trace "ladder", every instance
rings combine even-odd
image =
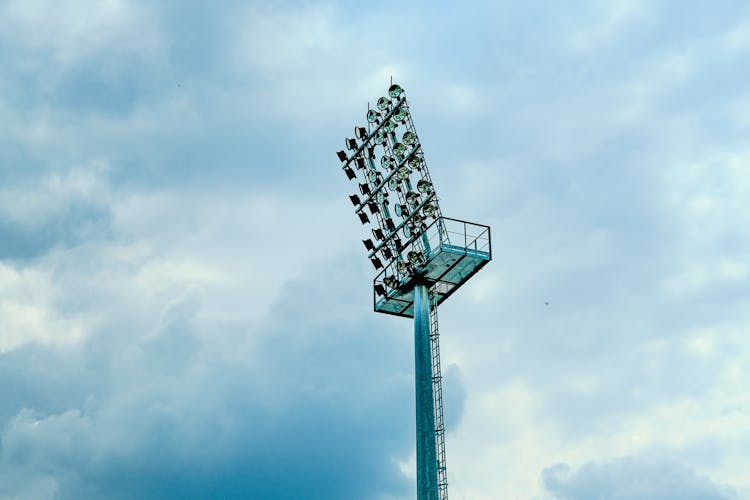
[[[435,417],[435,434],[437,458],[438,484],[438,496],[439,500],[448,500],[448,490],[445,443],[445,432],[442,387],[442,379],[440,361],[439,336],[437,308],[437,295],[433,293],[430,299],[431,304],[430,311],[430,332],[431,350],[433,394]]]

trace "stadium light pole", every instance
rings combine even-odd
[[[354,138],[345,138],[345,149],[336,152],[347,178],[357,183],[357,192],[348,196],[362,225],[371,224],[371,237],[362,240],[372,264],[378,273],[373,280],[373,311],[414,319],[416,423],[417,500],[447,500],[447,475],[437,307],[491,260],[490,227],[461,220],[443,217],[403,90],[398,84],[391,84],[387,96],[379,97],[375,108],[367,110],[367,127],[355,126]]]

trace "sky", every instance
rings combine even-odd
[[[372,312],[372,269],[360,240],[364,233],[347,197],[354,189],[335,155],[392,79],[404,87],[444,215],[492,226],[493,261],[440,307],[449,490],[452,500],[750,499],[750,181],[750,7],[744,1],[402,2],[202,2],[4,0],[0,2],[0,499],[179,499],[204,498],[401,500],[415,498],[413,338],[411,321]]]

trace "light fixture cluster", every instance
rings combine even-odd
[[[367,127],[355,126],[355,137],[345,139],[345,149],[337,152],[342,168],[348,179],[356,181],[359,191],[349,196],[361,224],[372,224],[372,237],[362,241],[376,270],[386,267],[388,271],[377,293],[385,296],[387,288],[397,289],[405,280],[409,280],[427,259],[429,248],[424,232],[429,224],[440,218],[439,205],[403,90],[399,85],[393,83],[388,90],[388,95],[378,98],[375,108],[369,109],[366,116]]]

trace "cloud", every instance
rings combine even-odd
[[[629,458],[622,458],[607,463],[589,462],[573,472],[568,464],[558,464],[544,469],[541,476],[541,481],[544,487],[554,498],[572,500],[612,499],[623,500],[647,499],[660,500],[675,499],[726,500],[740,498],[732,488],[717,484],[708,479],[697,474],[689,468],[674,462]]]

